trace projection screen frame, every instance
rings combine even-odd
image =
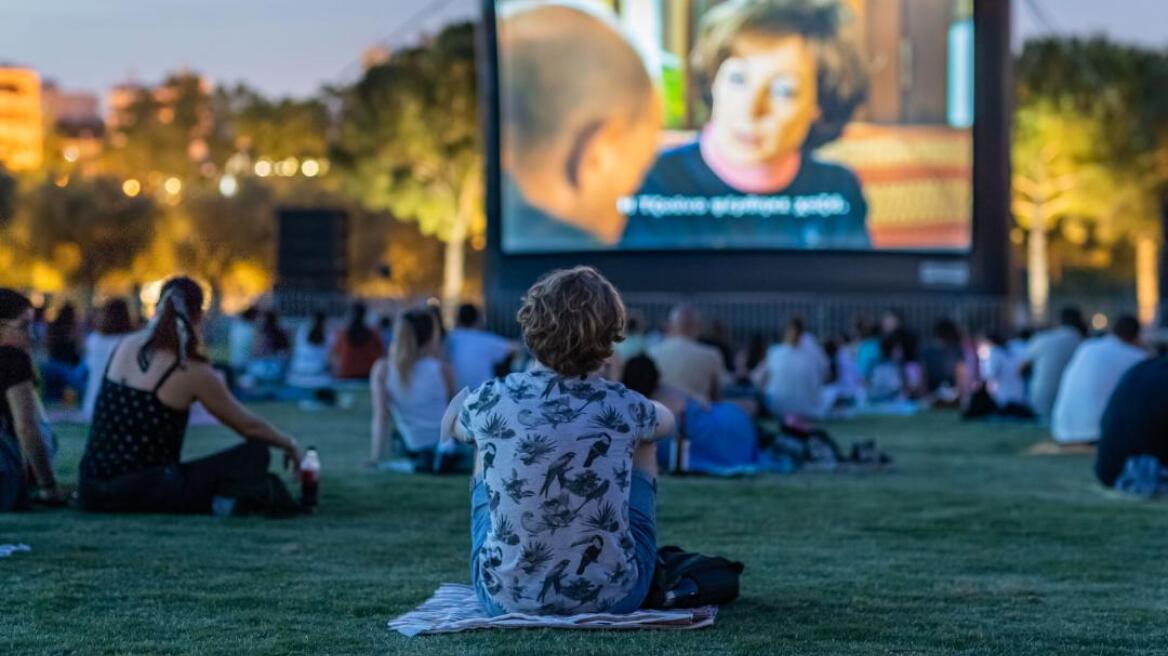
[[[502,248],[502,210],[500,144],[500,113],[495,0],[483,0],[479,44],[480,110],[484,132],[487,231],[483,295],[488,299],[506,299],[509,304],[543,273],[553,269],[585,264],[597,267],[623,291],[637,293],[704,294],[722,292],[749,293],[912,294],[961,294],[973,297],[1004,297],[1010,292],[1010,117],[1012,80],[1010,72],[1010,3],[993,0],[974,0],[975,48],[975,96],[973,136],[972,241],[969,251],[872,250],[868,251],[747,249],[715,250],[674,249],[653,251],[586,251],[567,253],[505,253]]]

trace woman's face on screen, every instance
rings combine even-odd
[[[714,137],[723,155],[739,165],[762,164],[791,155],[801,149],[813,124],[819,115],[816,59],[806,39],[799,35],[769,35],[745,33],[737,38],[731,55],[718,69],[712,88],[713,105],[710,121]]]

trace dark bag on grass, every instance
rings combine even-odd
[[[16,510],[24,510],[28,508],[28,489],[26,473],[26,466],[16,437],[8,432],[4,425],[0,422],[0,512],[6,512]]]
[[[719,557],[712,557],[697,553],[685,552],[677,546],[665,546],[658,550],[656,568],[649,593],[644,604],[646,608],[660,609],[673,608],[692,608],[710,605],[723,605],[734,601],[739,595],[739,578],[745,567],[742,563]]]

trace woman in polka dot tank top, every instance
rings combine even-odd
[[[286,465],[298,463],[301,457],[296,441],[245,409],[233,396],[202,353],[199,333],[204,297],[199,285],[187,277],[172,278],[164,285],[155,318],[145,330],[129,335],[116,347],[102,379],[86,449],[80,467],[79,493],[83,510],[113,512],[210,513],[214,497],[226,495],[268,476],[271,447],[283,452]],[[243,437],[246,443],[201,459],[185,462],[180,461],[191,405],[200,401],[215,417]]]

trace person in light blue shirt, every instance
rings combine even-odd
[[[463,304],[458,310],[456,328],[449,333],[446,338],[447,355],[455,373],[456,389],[475,388],[495,376],[496,368],[517,352],[517,345],[506,339],[482,328],[482,314],[474,304]]]

